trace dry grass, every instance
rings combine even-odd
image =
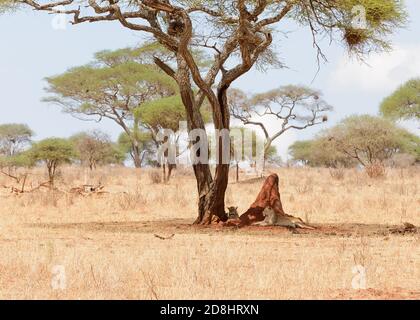
[[[371,179],[363,172],[347,169],[340,180],[332,177],[327,169],[278,169],[282,201],[287,212],[301,217],[309,223],[328,225],[331,231],[295,234],[285,229],[262,229],[202,228],[190,226],[195,217],[196,194],[194,177],[184,170],[177,172],[169,184],[157,184],[152,182],[148,171],[123,168],[108,168],[89,173],[77,168],[64,168],[61,175],[59,189],[67,189],[88,182],[94,184],[101,182],[109,193],[99,196],[84,197],[60,192],[43,191],[15,196],[9,195],[7,189],[0,190],[0,299],[24,298],[100,299],[105,298],[144,299],[197,299],[224,298],[228,299],[347,298],[420,298],[420,239],[418,234],[397,235],[384,233],[385,224],[398,225],[406,221],[420,226],[420,170],[416,168],[387,170],[387,176],[381,179]],[[236,205],[242,213],[252,203],[262,183],[257,181],[252,183],[229,184],[226,200],[226,206]],[[352,289],[352,267],[362,264],[366,269],[367,290]],[[63,266],[65,273],[65,289],[54,289],[57,265]],[[32,182],[44,180],[43,172],[38,169],[31,177]],[[173,233],[175,237],[169,240],[158,239],[153,234],[168,235]],[[13,183],[5,177],[0,177],[0,186]],[[363,228],[354,224],[365,224]]]

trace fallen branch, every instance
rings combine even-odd
[[[174,234],[173,234],[169,236],[166,237],[155,234],[154,235],[155,237],[160,239],[163,240],[167,240],[171,239],[176,235]]]
[[[87,196],[96,194],[97,195],[108,193],[108,192],[102,190],[106,187],[100,184],[96,186],[92,185],[84,185],[77,187],[71,188],[69,192],[71,193],[80,195],[85,197]]]

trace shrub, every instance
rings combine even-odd
[[[154,184],[158,184],[162,183],[162,177],[160,173],[154,170],[149,172],[149,177],[152,183]]]
[[[367,174],[370,178],[381,178],[385,176],[386,174],[386,169],[384,164],[380,162],[375,162],[371,164],[370,164],[365,167],[365,170]]]

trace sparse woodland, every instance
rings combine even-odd
[[[420,297],[419,239],[420,211],[420,136],[404,126],[404,121],[419,122],[420,91],[419,78],[410,79],[383,98],[375,113],[344,116],[330,124],[330,116],[335,109],[327,95],[312,86],[278,83],[260,92],[246,92],[237,87],[239,80],[249,72],[288,68],[287,57],[280,57],[275,45],[281,42],[283,23],[288,22],[308,33],[319,69],[328,59],[322,46],[326,38],[361,63],[372,53],[383,53],[392,48],[390,38],[409,23],[407,8],[401,0],[252,0],[193,1],[182,0],[97,1],[0,0],[0,15],[31,9],[38,14],[66,14],[72,25],[111,22],[148,38],[136,46],[96,52],[91,62],[45,77],[43,102],[80,121],[96,121],[99,129],[61,137],[38,138],[29,123],[0,123],[0,299],[306,299],[311,298],[416,299]],[[276,144],[285,134],[304,132],[318,130],[310,139],[295,139],[284,160],[279,156]],[[304,228],[287,225],[258,226],[254,223],[266,220],[266,209],[287,221],[298,218]],[[51,268],[55,266],[64,266],[67,276],[65,289],[51,290]],[[352,289],[353,266],[361,266],[367,270],[367,289]],[[365,9],[364,27],[355,25],[355,5]],[[102,127],[106,121],[119,129],[120,135],[112,138]],[[202,132],[186,139],[179,123],[186,123],[186,134]],[[193,145],[204,142],[215,148],[195,149]],[[250,143],[235,149],[243,137],[251,137]],[[263,166],[259,171],[257,164],[259,150]],[[228,131],[228,143],[218,133]],[[211,161],[201,161],[204,153]]]

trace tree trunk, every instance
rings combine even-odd
[[[173,169],[177,167],[175,166],[177,165],[173,164],[168,163],[168,170],[166,178],[166,182],[169,183],[172,173]]]
[[[162,177],[163,183],[164,183],[168,182],[166,180],[166,165],[164,162],[162,165]]]
[[[133,160],[135,168],[141,168],[142,166],[142,161],[141,152],[139,147],[134,141],[132,144],[133,158]]]
[[[238,184],[239,180],[239,164],[237,161],[236,166],[236,181]]]
[[[198,198],[198,215],[194,224],[211,224],[212,222],[227,221],[227,215],[225,211],[225,194],[228,182],[229,168],[229,164],[223,164],[219,162],[216,167],[214,179],[212,177],[208,161],[205,163],[193,163],[193,168],[197,184]],[[186,110],[187,117],[188,131],[199,129],[205,131],[205,124],[202,116],[200,112],[200,105],[196,102],[190,77],[191,75],[189,68],[182,54],[177,54],[177,64],[178,68],[175,77],[179,87],[181,98]],[[213,113],[213,118],[216,129],[229,128],[229,114],[227,105],[225,92],[222,92],[219,100],[223,100],[224,105],[212,105]],[[197,137],[196,141],[191,141],[193,144],[198,142],[200,138]]]

